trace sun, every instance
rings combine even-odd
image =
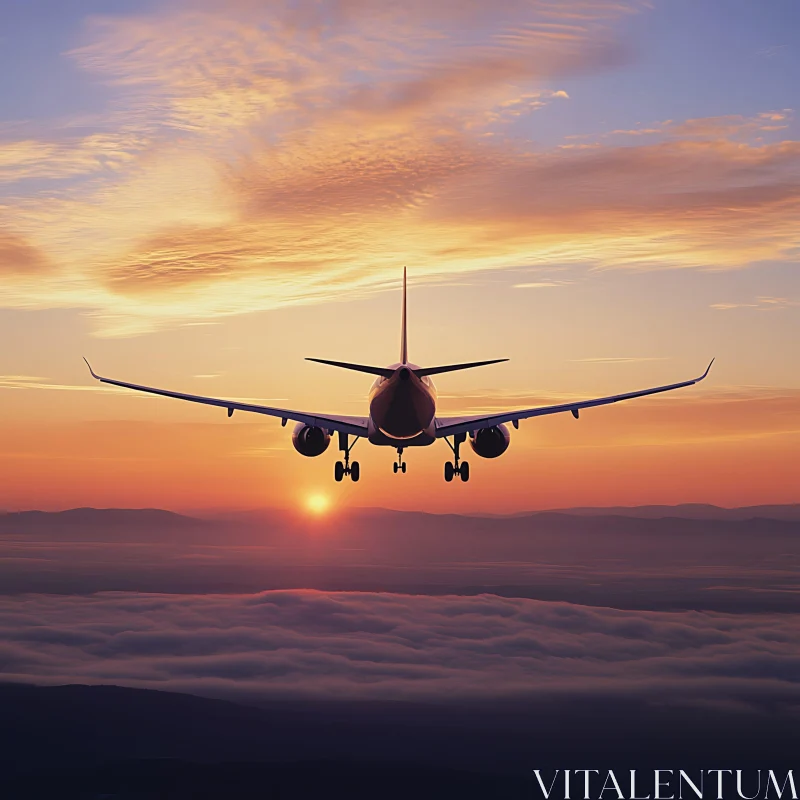
[[[312,514],[316,516],[322,516],[330,509],[330,500],[328,496],[322,493],[312,493],[305,498],[305,508]]]

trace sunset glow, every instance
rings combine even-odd
[[[496,512],[569,505],[704,502],[726,505],[798,501],[800,433],[800,125],[795,107],[800,61],[784,40],[797,12],[779,1],[768,15],[750,6],[613,0],[447,2],[175,0],[154,5],[134,0],[119,8],[91,0],[65,6],[49,21],[21,8],[5,24],[0,69],[16,78],[0,89],[0,336],[9,344],[0,356],[0,507],[156,506],[185,510],[296,505],[300,481],[331,487],[299,501],[306,512],[320,516],[334,505]],[[510,363],[437,379],[441,413],[476,413],[613,393],[693,377],[717,356],[709,381],[675,396],[521,424],[504,458],[486,462],[473,455],[470,486],[443,484],[444,444],[406,453],[408,474],[392,474],[393,451],[358,444],[363,479],[347,488],[333,483],[334,446],[317,459],[298,456],[279,422],[123,392],[91,382],[80,356],[107,375],[182,391],[314,411],[364,415],[370,380],[304,361],[309,356],[387,365],[396,359],[402,265],[409,267],[410,358],[420,364],[510,357]]]
[[[313,515],[318,516],[322,516],[330,509],[330,500],[327,495],[320,493],[315,493],[309,495],[306,499],[305,503],[306,509]]]

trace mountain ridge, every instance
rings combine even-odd
[[[341,518],[371,516],[377,514],[393,516],[415,515],[440,519],[449,518],[495,520],[506,520],[553,516],[602,517],[621,517],[639,519],[736,520],[767,519],[790,521],[800,521],[800,504],[765,504],[736,507],[732,508],[700,503],[685,503],[675,505],[653,504],[634,506],[582,506],[535,510],[504,514],[443,512],[445,513],[375,507],[352,507],[336,515]],[[242,511],[218,512],[209,515],[202,512],[188,513],[153,507],[134,508],[82,506],[54,511],[31,509],[15,511],[0,510],[0,522],[48,520],[73,523],[100,521],[124,522],[128,520],[182,524],[188,521],[194,524],[259,521],[264,518],[299,517],[298,513],[287,509],[271,508]]]

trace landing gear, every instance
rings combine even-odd
[[[460,446],[466,439],[466,434],[463,433],[454,435],[452,445],[447,437],[444,438],[446,442],[453,452],[454,456],[454,462],[446,462],[444,466],[444,478],[446,482],[452,482],[455,475],[459,475],[463,483],[468,482],[470,474],[469,463],[465,461],[461,463],[459,454]]]
[[[344,462],[336,461],[334,469],[334,477],[336,482],[341,482],[346,475],[349,475],[353,482],[357,482],[360,478],[360,467],[359,462],[355,461],[350,465],[350,452],[360,437],[356,436],[352,443],[349,443],[349,434],[340,432],[339,435],[339,448],[344,454]]]
[[[403,448],[401,447],[397,449],[398,455],[397,461],[393,465],[393,471],[396,475],[399,472],[406,473],[406,463],[402,460]]]

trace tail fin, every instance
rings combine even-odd
[[[491,360],[413,369],[418,378],[443,373],[468,369],[507,361],[509,359],[495,359]],[[391,368],[386,368],[315,358],[307,358],[306,360],[369,374],[390,378],[395,374],[395,370]],[[407,268],[404,266],[403,277],[403,288],[401,318],[401,337],[400,360],[401,365],[408,365],[407,332]],[[397,372],[405,372],[398,369]]]
[[[404,267],[403,278],[402,315],[401,313],[401,345],[400,360],[402,364],[408,364],[407,339],[407,296],[406,267]]]

